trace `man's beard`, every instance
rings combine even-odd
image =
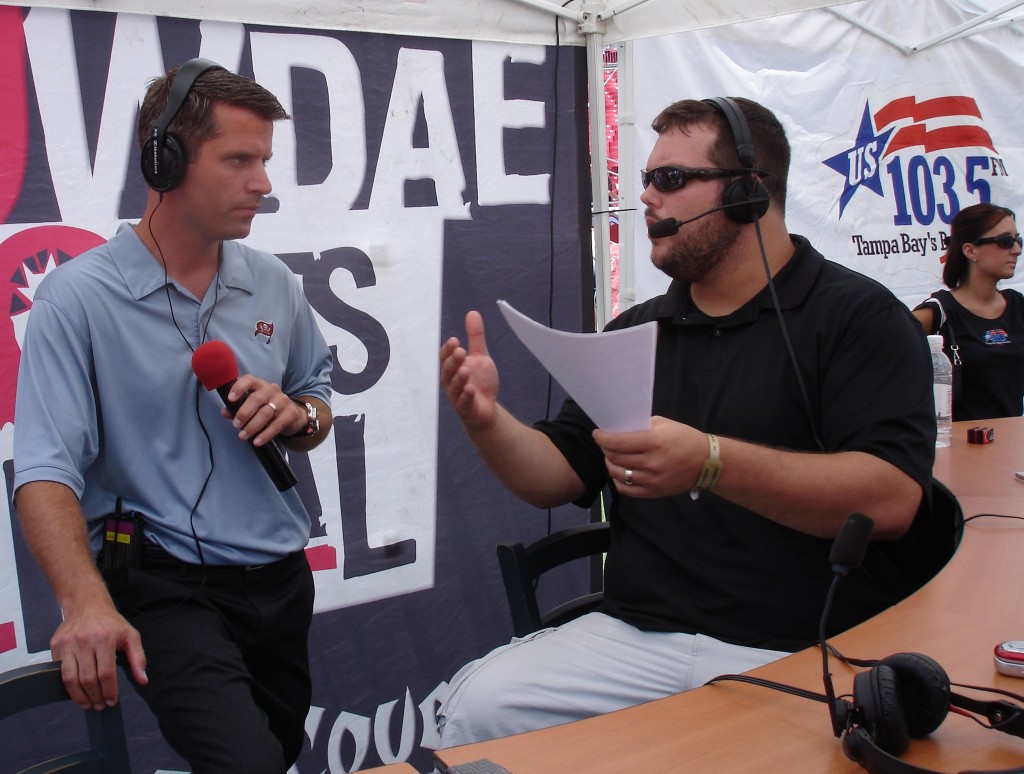
[[[654,259],[655,266],[673,279],[691,283],[699,282],[722,263],[738,239],[743,225],[728,219],[722,212],[714,212],[695,224],[698,227],[692,229],[670,247],[667,253]]]

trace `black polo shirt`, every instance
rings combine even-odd
[[[780,306],[807,394],[805,403],[768,288],[726,318],[708,318],[693,305],[688,283],[673,282],[666,294],[627,310],[606,327],[610,330],[658,321],[653,413],[726,437],[800,451],[863,451],[892,463],[929,491],[935,439],[930,357],[921,328],[905,306],[879,283],[825,259],[802,238],[794,235],[795,255],[774,279]],[[653,500],[614,495],[610,518],[613,538],[605,569],[605,611],[645,630],[703,633],[731,643],[793,651],[814,641],[832,572],[828,557],[832,542],[789,529],[707,491],[694,500],[689,493]],[[902,541],[871,544],[862,569],[844,579],[832,609],[830,632],[842,631],[884,609],[920,585],[913,534]],[[588,488],[580,504],[592,501],[608,481],[602,455],[590,436],[594,423],[569,399],[555,420],[535,425],[553,439]]]

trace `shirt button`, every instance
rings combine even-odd
[[[721,336],[721,330],[719,329],[715,329],[713,335],[717,337]]]

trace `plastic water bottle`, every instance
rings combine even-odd
[[[952,386],[953,376],[951,363],[943,351],[943,339],[941,335],[936,334],[927,336],[932,361],[933,373],[933,387],[937,430],[936,447],[946,447],[950,445],[950,439],[952,428]]]

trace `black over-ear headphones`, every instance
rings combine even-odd
[[[167,128],[180,110],[198,77],[208,70],[223,67],[207,59],[195,58],[184,63],[174,78],[165,108],[153,126],[151,135],[144,144],[140,158],[142,174],[148,186],[159,193],[170,191],[180,185],[184,178],[187,165],[187,156],[184,143],[174,134],[167,132]]]
[[[993,728],[1015,736],[1024,736],[1024,709],[1009,702],[1001,701],[984,702],[953,694],[947,673],[937,661],[921,653],[898,653],[881,660],[867,671],[855,674],[852,704],[844,701],[838,711],[847,713],[842,744],[845,755],[873,774],[934,774],[931,770],[915,766],[898,758],[909,747],[910,739],[924,737],[936,730],[953,706],[985,715]],[[1019,767],[1005,772],[1022,772],[1024,767]]]
[[[756,156],[748,124],[740,108],[733,99],[726,97],[714,97],[702,100],[714,106],[725,116],[733,135],[740,164],[743,169],[751,170],[751,175],[745,175],[726,186],[723,195],[723,211],[727,217],[736,222],[745,224],[755,222],[768,211],[771,195],[754,173],[757,168]]]

